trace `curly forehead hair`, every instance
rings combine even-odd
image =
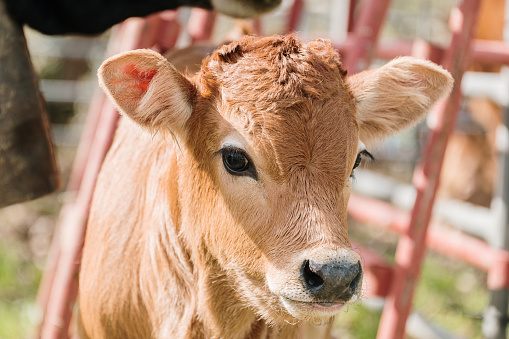
[[[203,76],[217,84],[221,85],[226,92],[231,91],[237,93],[242,92],[256,94],[251,100],[273,100],[306,98],[323,99],[328,97],[340,89],[347,72],[342,65],[338,54],[330,41],[321,39],[303,43],[293,35],[275,36],[259,38],[248,36],[221,48],[202,64],[206,65]],[[250,100],[249,95],[244,95],[242,98]]]

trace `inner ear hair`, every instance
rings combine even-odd
[[[168,62],[162,55],[150,50],[143,49],[126,52],[112,57],[105,61],[99,70],[100,85],[115,103],[119,111],[141,126],[152,132],[168,129],[177,135],[183,136],[186,123],[192,112],[193,95],[197,95],[194,85]]]
[[[359,138],[369,146],[375,141],[389,136],[420,121],[436,101],[451,92],[453,84],[453,79],[449,73],[441,67],[429,61],[408,57],[402,57],[393,60],[383,67],[355,74],[347,78],[348,85],[355,99],[359,126]]]

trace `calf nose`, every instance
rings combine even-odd
[[[312,260],[305,260],[302,266],[301,274],[306,288],[318,301],[347,301],[359,290],[362,279],[362,267],[359,261],[353,262],[342,260],[323,263],[316,262]]]

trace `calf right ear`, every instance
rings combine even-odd
[[[100,86],[114,102],[119,111],[143,127],[153,132],[163,130],[167,130],[177,135],[184,133],[186,124],[192,112],[191,104],[194,87],[189,80],[181,74],[161,55],[153,51],[145,49],[131,51],[114,56],[105,61],[99,69],[98,74]]]
[[[453,79],[449,73],[441,67],[431,62],[410,57],[400,57],[379,68],[358,73],[347,78],[347,82],[351,91],[355,98],[357,110],[357,117],[359,125],[359,137],[361,141],[368,145],[379,139],[387,137],[418,122],[438,99],[451,92],[453,85]]]

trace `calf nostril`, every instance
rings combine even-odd
[[[357,289],[359,284],[362,277],[362,266],[360,262],[361,261],[357,262],[357,272],[356,276],[353,279],[349,286],[350,291],[354,294]]]
[[[309,288],[317,288],[323,285],[324,281],[319,275],[312,271],[309,264],[309,260],[305,260],[303,267],[303,277],[306,284]]]

